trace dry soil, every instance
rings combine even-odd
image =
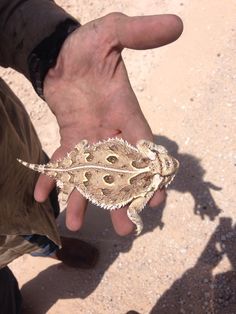
[[[101,209],[93,207],[89,208],[84,228],[75,234],[68,232],[64,226],[64,210],[58,222],[61,233],[90,241],[99,248],[101,255],[98,265],[92,270],[84,271],[66,268],[59,263],[48,258],[36,258],[26,255],[14,261],[10,266],[18,278],[25,301],[25,313],[36,314],[48,313],[53,314],[111,314],[124,314],[132,310],[142,314],[215,313],[236,314],[236,245],[235,204],[236,124],[235,106],[236,102],[236,16],[236,0],[199,0],[125,1],[107,0],[95,1],[61,0],[57,2],[84,23],[113,11],[119,11],[129,15],[141,15],[171,13],[178,14],[183,20],[185,27],[182,37],[176,42],[166,47],[148,51],[124,51],[124,57],[131,81],[144,113],[151,126],[157,142],[166,146],[181,163],[179,174],[169,190],[167,201],[161,207],[153,209],[148,208],[142,213],[145,229],[141,236],[121,238],[113,231],[108,213]],[[25,78],[9,69],[1,69],[1,74],[24,103],[35,126],[46,151],[50,154],[55,150],[59,142],[58,128],[55,119],[45,104],[38,98]]]

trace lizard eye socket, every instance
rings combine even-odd
[[[165,163],[167,168],[170,168],[171,164],[169,160],[166,160]]]

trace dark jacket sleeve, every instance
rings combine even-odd
[[[46,0],[0,0],[0,65],[4,67],[11,67],[25,75],[29,80],[30,78],[28,60],[31,53],[42,41],[53,33],[59,24],[69,19],[76,21],[60,7],[56,5],[54,1]]]

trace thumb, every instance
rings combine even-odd
[[[129,142],[134,145],[136,145],[137,141],[141,139],[145,139],[151,141],[153,141],[153,135],[150,127],[142,113],[141,113],[134,116],[123,126],[122,131],[122,136]]]
[[[181,34],[183,30],[183,25],[182,21],[178,16],[169,14],[163,15],[144,16],[136,17],[129,17],[120,13],[116,13],[117,15],[115,27],[118,40],[122,48],[141,49],[147,49],[156,48],[170,43],[176,40]]]

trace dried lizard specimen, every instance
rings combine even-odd
[[[143,224],[139,214],[153,195],[156,190],[166,187],[173,179],[179,167],[179,163],[176,159],[169,155],[167,150],[163,146],[157,145],[152,142],[144,140],[140,140],[135,147],[122,139],[116,138],[113,138],[89,145],[87,140],[81,141],[67,156],[60,160],[43,165],[31,164],[18,159],[20,163],[29,168],[44,174],[56,180],[57,184],[61,189],[64,199],[66,199],[75,187],[82,195],[93,203],[103,208],[111,210],[128,205],[127,213],[129,218],[137,227],[136,231],[139,235],[143,228]]]

